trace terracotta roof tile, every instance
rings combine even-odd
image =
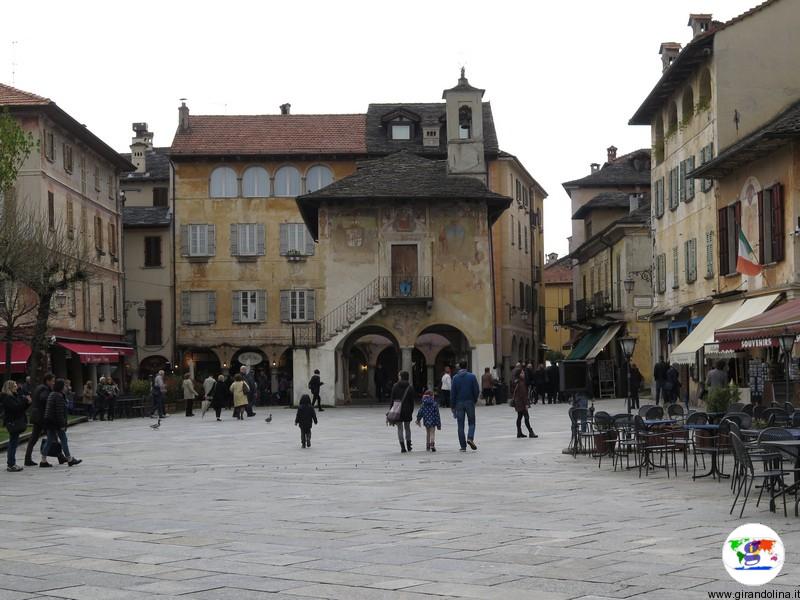
[[[0,106],[17,106],[30,105],[41,106],[48,105],[52,103],[50,99],[42,97],[32,93],[26,92],[10,86],[0,83]]]
[[[366,114],[339,114],[339,115],[208,115],[189,116],[189,131],[176,131],[170,152],[170,156],[270,155],[305,154],[366,154],[365,132]]]

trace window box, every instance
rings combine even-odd
[[[288,262],[306,262],[307,257],[303,255],[297,250],[289,250],[286,254]]]

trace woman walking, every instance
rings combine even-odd
[[[409,380],[409,373],[401,370],[399,382],[395,383],[391,391],[391,398],[392,404],[396,401],[401,401],[401,409],[399,418],[396,423],[398,439],[402,453],[412,450],[411,433],[410,424],[413,418],[414,406],[414,392]],[[403,434],[405,430],[405,442]]]
[[[533,430],[530,423],[530,419],[528,407],[528,390],[526,380],[525,370],[521,370],[519,377],[513,392],[513,402],[517,415],[517,438],[523,438],[527,437],[534,438],[538,437]],[[522,433],[521,424],[523,417],[529,433],[528,437]]]
[[[197,394],[190,373],[185,373],[182,385],[183,397],[185,404],[185,417],[193,417],[193,404]]]
[[[4,410],[4,425],[9,434],[7,450],[7,472],[20,472],[24,468],[16,464],[16,451],[20,436],[27,428],[27,421],[26,410],[31,400],[29,396],[24,396],[20,394],[16,383],[12,380],[7,380],[0,391],[0,401]]]
[[[52,467],[50,463],[46,461],[50,448],[57,438],[67,462],[70,467],[81,463],[82,461],[73,457],[70,452],[66,430],[67,426],[67,417],[66,398],[64,394],[65,382],[60,378],[55,381],[53,389],[48,397],[44,414],[44,422],[47,429],[47,436],[42,453],[44,458],[39,467]]]
[[[211,402],[211,407],[213,407],[215,411],[217,421],[221,421],[221,412],[223,408],[227,406],[227,400],[228,390],[225,384],[225,379],[224,375],[220,374],[208,393],[207,397]]]
[[[244,420],[242,413],[248,404],[248,400],[249,388],[247,384],[240,373],[237,373],[234,378],[234,381],[230,388],[233,396],[234,412],[234,417],[240,420]]]

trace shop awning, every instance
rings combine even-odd
[[[603,335],[606,329],[595,329],[586,333],[577,343],[567,358],[569,360],[580,360],[585,359],[589,352],[592,350]]]
[[[615,337],[619,331],[622,325],[620,324],[616,324],[608,327],[604,330],[600,338],[590,352],[586,356],[586,360],[594,359]]]
[[[742,299],[730,302],[714,305],[709,312],[698,325],[673,351],[670,356],[670,363],[687,364],[694,364],[696,359],[696,352],[707,343],[713,342],[715,329],[724,325],[727,321],[743,304]]]
[[[715,336],[721,350],[735,351],[744,348],[777,346],[776,337],[786,331],[800,336],[800,299],[794,299],[761,314],[742,321],[737,322],[717,330]]]
[[[111,350],[100,345],[79,343],[59,342],[59,345],[78,356],[81,363],[88,364],[95,364],[114,363],[118,361],[120,353],[116,350]]]
[[[134,356],[134,349],[130,347],[120,346],[115,346],[105,345],[102,347],[108,350],[116,352],[121,356]]]
[[[11,373],[24,373],[27,369],[27,362],[31,354],[31,347],[26,343],[20,341],[12,342],[11,355]],[[0,340],[0,372],[5,372],[6,356],[6,343]]]
[[[717,326],[715,329],[721,329],[741,322],[760,315],[769,309],[778,299],[781,294],[771,294],[745,300],[741,307],[723,323]],[[720,348],[713,335],[712,338],[705,342],[705,356],[708,358],[721,358],[730,355],[733,351]]]
[[[689,321],[677,321],[673,320],[668,326],[668,329],[672,330],[679,329],[689,329]]]

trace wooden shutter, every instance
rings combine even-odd
[[[230,224],[230,252],[231,256],[239,256],[239,226],[236,224]]]
[[[311,234],[310,230],[303,225],[305,232],[305,254],[308,256],[313,256],[315,252],[315,243]]]
[[[706,234],[706,277],[709,278],[713,277],[714,272],[713,265],[713,231],[707,231]]]
[[[734,226],[733,247],[730,251],[733,257],[733,265],[730,272],[736,272],[736,264],[738,256],[738,246],[739,248],[738,240],[741,227],[741,202],[737,201],[733,206],[734,222]]]
[[[257,254],[263,257],[266,253],[265,251],[266,235],[265,228],[265,224],[261,223],[256,225],[257,245]]]
[[[775,184],[772,189],[772,209],[771,213],[772,221],[772,258],[774,262],[782,261],[785,257],[784,201],[784,187],[780,184]]]
[[[185,291],[181,293],[181,320],[183,324],[191,324],[191,299],[190,292]]]
[[[260,322],[266,321],[266,290],[261,289],[256,291],[257,302],[256,305],[256,320]]]
[[[232,319],[233,323],[239,323],[241,320],[241,292],[235,290],[232,294]]]
[[[684,241],[685,268],[685,276],[687,283],[690,282],[690,272],[689,255],[690,251],[689,246],[689,240]]]
[[[207,291],[208,297],[207,301],[208,307],[207,323],[216,323],[216,293],[212,291],[208,292]]]
[[[110,256],[115,256],[116,254],[114,235],[114,228],[113,224],[109,222],[108,225],[108,247]]]
[[[286,256],[288,253],[288,229],[289,225],[285,223],[280,223],[280,248],[279,252],[281,256]]]
[[[207,228],[207,256],[216,256],[216,245],[215,224],[210,224],[206,226]]]
[[[695,195],[695,179],[689,177],[684,180],[684,184],[686,188],[685,198],[687,202],[692,200]],[[693,171],[695,167],[695,156],[691,156],[685,160],[686,165],[686,173]]]
[[[181,256],[189,256],[189,230],[188,225],[180,225],[180,233],[181,239],[180,243],[181,251]]]
[[[728,208],[727,207],[718,210],[718,242],[719,264],[720,266],[719,271],[720,275],[727,275],[729,271],[728,235],[728,223],[727,216]]]
[[[764,235],[765,231],[764,196],[763,190],[758,192],[757,196],[758,200],[758,220],[759,242],[759,263],[763,265],[765,262],[765,245],[767,242]]]
[[[290,321],[290,290],[281,290],[280,293],[280,319],[282,322],[286,322]]]
[[[687,198],[687,184],[686,186],[687,160],[680,161],[679,172],[679,195],[680,201],[685,202]]]
[[[315,290],[307,290],[305,293],[306,315],[306,319],[310,321],[315,320]]]

